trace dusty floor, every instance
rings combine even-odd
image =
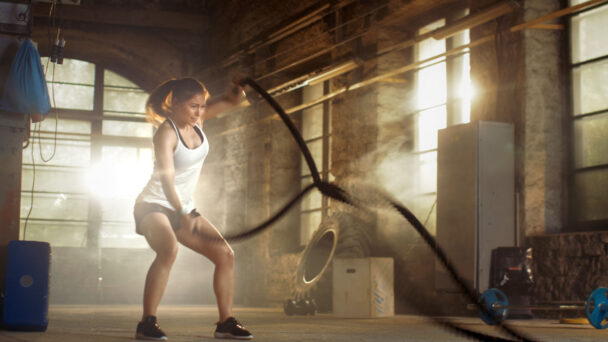
[[[324,314],[313,316],[285,316],[281,309],[253,308],[236,308],[235,314],[255,336],[255,341],[401,341],[466,341],[467,339],[453,334],[434,324],[429,319],[419,316],[396,316],[391,318],[373,319],[343,319]],[[135,306],[50,306],[49,311],[49,325],[46,332],[18,332],[0,331],[0,341],[90,342],[101,341],[106,342],[134,340],[135,328],[141,309]],[[215,307],[205,306],[161,306],[159,313],[159,323],[172,342],[200,341],[211,341],[217,313]],[[536,320],[510,321],[514,327],[536,341],[589,341],[608,340],[608,331],[595,329],[588,325],[570,325],[560,324],[556,321]],[[477,318],[453,318],[457,322],[467,328],[490,334],[499,335],[497,330],[484,324]]]

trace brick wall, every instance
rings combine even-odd
[[[608,287],[608,232],[590,232],[588,233],[575,233],[534,236],[528,238],[528,243],[533,249],[535,277],[535,299],[540,302],[561,301],[584,301],[596,287]]]

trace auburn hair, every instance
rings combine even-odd
[[[161,124],[169,115],[171,111],[172,104],[186,101],[198,94],[203,94],[206,100],[211,96],[205,86],[199,81],[193,78],[188,77],[179,79],[171,79],[163,82],[154,89],[150,94],[146,103],[146,112],[147,120],[157,126]]]

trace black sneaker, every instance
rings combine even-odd
[[[214,334],[215,338],[234,339],[247,340],[254,339],[250,332],[243,327],[234,317],[230,317],[225,321],[216,323],[217,327]]]
[[[164,332],[160,328],[158,324],[155,316],[147,316],[145,319],[138,323],[136,333],[136,339],[143,340],[149,340],[162,341],[168,339]]]

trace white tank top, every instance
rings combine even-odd
[[[195,129],[203,141],[201,145],[193,149],[186,147],[176,126],[170,119],[167,119],[175,131],[178,138],[178,142],[173,154],[175,173],[174,182],[177,193],[181,201],[182,207],[189,211],[194,210],[193,195],[205,159],[209,150],[209,145],[208,140],[200,127],[195,124]],[[151,178],[138,197],[136,202],[145,202],[158,204],[170,209],[175,210],[168,200],[162,188],[159,170],[155,161],[154,171]]]

